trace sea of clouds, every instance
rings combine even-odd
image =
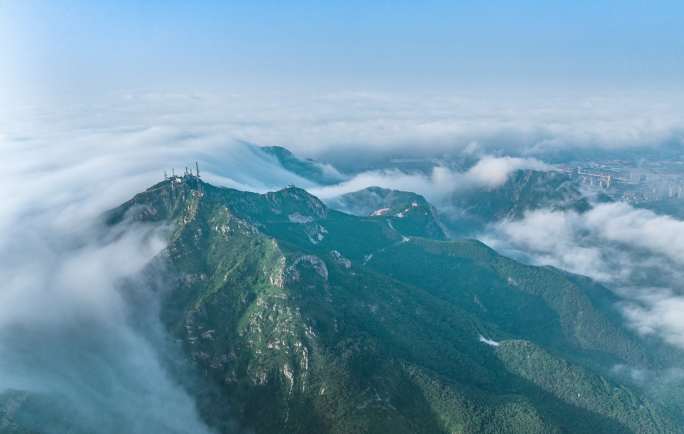
[[[220,185],[262,192],[294,183],[325,199],[373,185],[421,193],[438,205],[459,189],[496,189],[517,169],[553,170],[543,161],[586,151],[640,151],[681,146],[684,121],[665,103],[639,107],[634,98],[588,99],[580,103],[564,100],[520,107],[487,104],[476,99],[435,97],[416,100],[369,94],[345,93],[300,100],[265,101],[234,96],[213,97],[181,94],[126,94],[105,103],[74,107],[24,108],[0,119],[0,185],[4,187],[0,223],[0,391],[19,390],[61,395],[78,409],[84,428],[112,434],[124,425],[131,434],[154,432],[208,432],[184,389],[167,374],[152,341],[130,324],[131,307],[121,293],[121,282],[134,277],[164,246],[163,228],[130,224],[125,236],[114,237],[98,224],[99,215],[162,179],[164,171],[180,171],[198,161],[205,180]],[[538,264],[547,264],[595,278],[629,300],[621,308],[627,322],[641,333],[655,335],[684,348],[684,322],[678,314],[684,306],[681,270],[684,254],[684,222],[619,203],[599,205],[586,214],[545,210],[528,213],[522,220],[495,222],[480,236],[492,246]],[[251,144],[283,145],[304,156],[319,158],[346,173],[342,183],[320,187],[283,169],[274,158],[256,150]],[[438,161],[429,171],[402,172],[385,165],[392,158],[417,156]],[[448,165],[449,157],[465,155],[472,163],[465,168]]]

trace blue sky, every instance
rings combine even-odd
[[[506,90],[523,94],[541,89],[554,91],[659,89],[678,88],[684,73],[684,8],[678,1],[488,1],[276,1],[167,1],[0,0],[0,88],[6,95],[39,96],[63,93],[90,95],[138,89],[174,91],[282,92],[309,93],[347,91],[444,92]]]

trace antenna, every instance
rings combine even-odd
[[[198,178],[200,177],[200,173],[199,168],[197,160],[195,163],[196,169],[196,177]]]
[[[175,170],[176,169],[172,168],[172,177],[175,177]]]
[[[164,170],[164,179],[166,180],[168,179],[167,172],[168,171]]]

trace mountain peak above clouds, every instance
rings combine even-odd
[[[166,329],[181,345],[192,370],[204,373],[205,387],[194,391],[201,415],[212,427],[227,417],[256,432],[450,432],[458,426],[508,426],[503,432],[660,432],[674,429],[675,423],[659,405],[640,396],[634,385],[622,383],[608,373],[615,364],[655,366],[662,352],[624,327],[610,307],[620,301],[609,290],[553,269],[527,266],[506,258],[476,241],[443,241],[443,236],[405,235],[397,214],[431,210],[427,201],[412,193],[373,188],[361,192],[391,211],[358,217],[331,209],[302,189],[291,187],[261,195],[193,181],[178,183],[161,182],[109,213],[109,224],[119,224],[121,216],[173,226],[165,253],[160,256],[167,274],[161,316]],[[216,392],[231,406],[219,409],[209,397]],[[555,379],[558,368],[567,374]],[[571,375],[576,382],[564,382]]]

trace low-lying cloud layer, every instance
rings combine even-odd
[[[309,189],[311,193],[323,199],[327,199],[373,186],[418,193],[438,204],[453,193],[475,189],[492,189],[500,186],[505,183],[509,175],[515,171],[523,169],[542,170],[552,170],[552,167],[538,160],[510,157],[500,157],[484,156],[470,168],[464,171],[460,171],[441,165],[432,168],[428,174],[417,172],[408,173],[397,169],[364,171],[347,180],[335,185],[322,187],[314,187]]]
[[[54,114],[30,108],[23,115],[59,127],[66,123],[87,127],[173,125],[188,134],[216,134],[220,137],[265,145],[282,145],[302,155],[326,160],[345,170],[378,166],[392,157],[440,157],[464,154],[487,155],[506,155],[556,160],[614,152],[665,152],[684,148],[684,117],[681,110],[684,94],[668,93],[610,93],[594,95],[451,95],[401,95],[366,92],[342,92],[305,98],[301,95],[219,95],[184,93],[148,93],[118,95],[101,104],[71,108],[59,107]],[[15,108],[4,117],[15,118],[20,115]]]
[[[127,433],[140,434],[152,432],[209,433],[196,414],[193,402],[175,381],[168,377],[150,341],[130,325],[130,309],[120,292],[122,281],[134,277],[165,245],[158,228],[147,226],[131,226],[117,237],[84,221],[72,222],[81,228],[69,234],[55,229],[49,222],[38,217],[26,217],[14,223],[0,236],[0,281],[4,282],[0,296],[0,392],[16,390],[51,399],[45,411],[62,406],[76,432]],[[60,432],[61,426],[44,426],[51,414],[24,414],[28,426],[41,432]],[[154,302],[143,309],[151,315],[156,314]]]
[[[629,301],[621,309],[631,325],[641,333],[659,336],[671,344],[684,348],[684,318],[681,314],[684,303],[684,274],[681,270],[684,262],[684,222],[669,216],[659,215],[649,210],[637,209],[625,203],[601,204],[583,214],[572,211],[560,211],[540,210],[530,212],[521,220],[500,222],[493,225],[483,239],[495,248],[517,255],[526,256],[536,263],[550,265],[573,272],[589,276],[607,285]]]

